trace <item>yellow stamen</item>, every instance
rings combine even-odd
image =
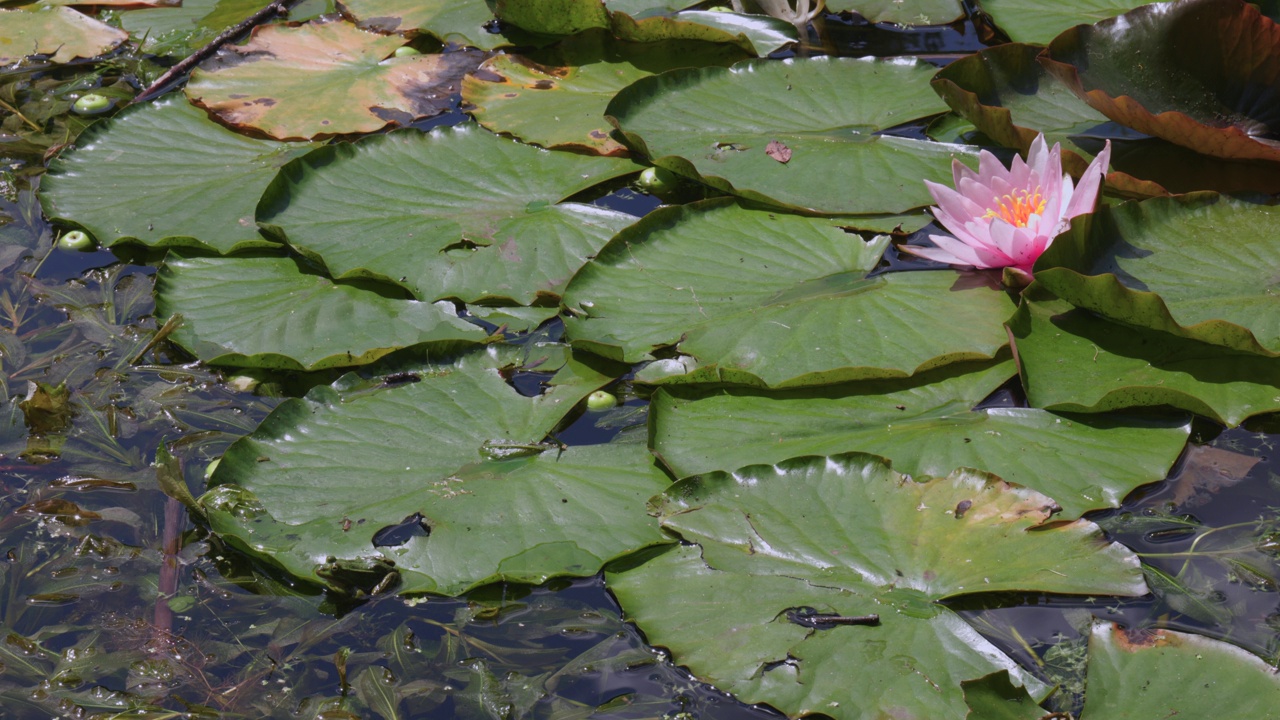
[[[984,218],[989,219],[1000,218],[1017,227],[1026,227],[1031,215],[1042,213],[1046,205],[1046,199],[1042,196],[1039,185],[1034,191],[1018,190],[999,199],[998,207],[990,209],[984,214]]]

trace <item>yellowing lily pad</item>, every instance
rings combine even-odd
[[[128,38],[128,34],[67,7],[45,7],[34,10],[0,10],[0,65],[11,64],[31,55],[49,55],[54,62],[65,63],[77,58],[91,58],[113,50]]]
[[[312,22],[295,27],[281,25],[258,27],[247,44],[226,48],[211,62],[196,71],[186,89],[188,96],[232,126],[250,128],[279,139],[297,139],[344,134],[374,132],[392,124],[404,125],[445,110],[463,75],[477,66],[483,56],[475,52],[389,57],[404,41],[402,37],[377,35],[344,21]]]

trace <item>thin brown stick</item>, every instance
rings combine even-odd
[[[224,31],[206,45],[171,68],[133,99],[130,104],[145,102],[155,98],[173,81],[189,72],[198,64],[211,56],[224,45],[260,24],[277,16],[287,15],[290,5],[298,0],[275,0],[240,23]]]

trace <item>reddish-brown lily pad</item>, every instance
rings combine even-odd
[[[195,72],[185,91],[194,102],[212,111],[228,125],[254,129],[282,141],[377,131],[391,124],[404,124],[445,111],[464,74],[478,66],[484,54],[473,51],[391,57],[395,49],[405,43],[402,37],[373,34],[344,21],[327,21],[293,26],[277,25],[258,27],[247,44],[224,49],[215,59]]]
[[[1241,0],[1183,0],[1176,2],[1147,5],[1120,16],[1089,26],[1077,26],[1056,37],[1040,60],[1045,67],[1094,108],[1120,124],[1215,157],[1280,162],[1280,26]]]
[[[54,62],[64,63],[74,59],[95,57],[114,49],[127,40],[128,34],[67,7],[45,7],[32,10],[0,10],[0,65],[6,65],[33,55],[49,55]]]

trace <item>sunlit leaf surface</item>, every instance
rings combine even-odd
[[[1033,0],[982,0],[981,9],[1015,42],[1047,44],[1063,31],[1080,24],[1090,24],[1119,15],[1147,3],[1137,0],[1075,0],[1058,3],[1044,3]]]
[[[1055,242],[1037,264],[1037,280],[1056,296],[1116,321],[1170,333],[1181,337],[1271,357],[1280,356],[1280,313],[1275,312],[1277,294],[1280,290],[1280,255],[1276,251],[1280,228],[1276,222],[1280,210],[1269,204],[1257,204],[1208,193],[1171,198],[1158,198],[1099,210],[1091,223],[1079,223]]]
[[[794,456],[862,451],[890,458],[896,470],[912,475],[944,475],[959,467],[979,468],[1052,497],[1063,509],[1063,517],[1073,518],[1090,509],[1116,506],[1135,487],[1162,479],[1179,455],[1190,429],[1186,421],[1153,421],[1105,416],[1066,416],[1033,409],[1005,408],[969,409],[998,386],[1014,370],[1007,362],[980,368],[952,366],[912,381],[861,383],[835,388],[822,398],[805,391],[775,392],[741,389],[664,388],[654,396],[651,444],[676,477],[735,468],[745,463],[775,463]]]
[[[418,31],[427,32],[443,41],[490,50],[512,44],[503,34],[489,32],[485,27],[494,21],[493,0],[377,0],[344,0],[341,5],[362,27],[388,33]]]
[[[161,246],[193,246],[225,253],[249,246],[269,244],[259,233],[253,218],[256,204],[282,165],[314,148],[310,143],[286,143],[246,137],[223,128],[178,96],[130,109],[98,125],[81,138],[75,151],[63,153],[51,166],[40,193],[48,216],[85,228],[103,245],[132,241]]]
[[[228,450],[214,479],[221,484],[201,498],[215,528],[234,542],[303,577],[341,589],[366,588],[393,569],[399,575],[398,589],[454,594],[494,580],[537,583],[558,575],[593,575],[606,560],[666,540],[643,510],[646,500],[669,483],[642,445],[604,445],[559,451],[554,445],[537,445],[578,400],[609,379],[575,364],[545,395],[524,398],[502,379],[497,368],[520,358],[512,353],[477,353],[455,365],[427,367],[411,381],[365,389],[318,388],[305,399],[284,402],[253,434]],[[530,360],[549,355],[563,365],[563,351],[555,346],[531,349]]]
[[[1133,407],[1172,405],[1232,426],[1255,414],[1280,411],[1280,359],[1230,350],[1162,332],[1112,323],[1051,297],[1038,302],[1026,301],[1010,324],[1029,401],[1033,406],[1072,412],[1096,412]]]
[[[1031,530],[1048,517],[1048,498],[976,472],[960,471],[945,478],[918,483],[897,474],[876,457],[853,454],[830,457],[808,457],[692,478],[675,485],[655,506],[664,525],[695,545],[679,547],[635,568],[607,576],[626,613],[657,643],[670,648],[680,663],[747,702],[767,702],[794,717],[819,711],[837,718],[889,717],[963,717],[961,683],[1005,668],[1036,689],[1040,686],[935,600],[992,588],[1054,588],[1061,592],[1139,594],[1146,591],[1134,554],[1104,540],[1099,527],[1087,521]],[[879,616],[874,624],[807,627],[799,620],[807,615]],[[835,678],[823,670],[835,666],[859,667],[857,675]],[[922,675],[929,678],[930,693],[919,687]]]
[[[632,216],[598,207],[560,201],[583,189],[637,169],[630,161],[542,150],[498,137],[474,126],[422,133],[411,131],[325,148],[286,168],[279,185],[267,194],[258,219],[281,230],[291,245],[323,262],[334,277],[375,276],[403,286],[421,300],[508,298],[524,305],[541,296],[557,297],[571,275],[615,233],[635,220]]]
[[[401,125],[445,111],[463,75],[477,66],[482,58],[479,53],[468,52],[390,57],[405,42],[401,36],[375,34],[340,19],[308,23],[297,27],[277,25],[259,26],[246,44],[225,46],[218,56],[195,72],[185,90],[190,98],[232,126],[253,129],[279,139],[307,139],[319,136],[372,132],[392,124]]]
[[[1280,700],[1280,682],[1272,666],[1255,656],[1227,643],[1196,635],[1167,630],[1137,631],[1130,637],[1125,630],[1099,622],[1094,627],[1089,643],[1088,692],[1082,717],[1088,720],[1159,720],[1180,715],[1191,716],[1219,714],[1224,702],[1241,717],[1268,716]]]
[[[713,68],[676,71],[638,81],[617,95],[606,111],[626,137],[628,144],[668,169],[753,200],[828,213],[899,212],[933,202],[920,179],[949,182],[952,159],[972,157],[967,147],[875,134],[880,130],[947,110],[928,84],[934,67],[914,62],[820,58],[811,60],[747,61],[731,69]],[[770,141],[783,142],[793,153],[788,163],[780,163],[765,152]]]
[[[54,62],[65,63],[77,58],[95,57],[116,48],[128,38],[127,34],[68,7],[49,6],[32,10],[20,9],[0,9],[0,65],[6,65],[34,55],[48,55]]]
[[[564,299],[575,315],[565,326],[574,343],[631,363],[649,357],[654,349],[675,345],[695,360],[681,370],[700,369],[699,377],[774,386],[824,384],[862,378],[903,376],[951,362],[991,357],[1008,341],[997,327],[1012,309],[1006,297],[998,291],[954,273],[903,273],[864,278],[879,258],[887,238],[869,242],[833,227],[831,222],[741,208],[725,200],[657,211],[616,237],[572,280]],[[888,332],[880,325],[891,318],[896,330]]]
[[[184,322],[173,338],[199,358],[212,364],[306,370],[366,364],[398,349],[430,342],[483,340],[487,333],[458,317],[451,302],[430,303],[384,297],[370,290],[336,283],[323,276],[307,273],[292,259],[185,258],[169,256],[162,271],[157,290],[157,311],[163,316],[179,313]]]

